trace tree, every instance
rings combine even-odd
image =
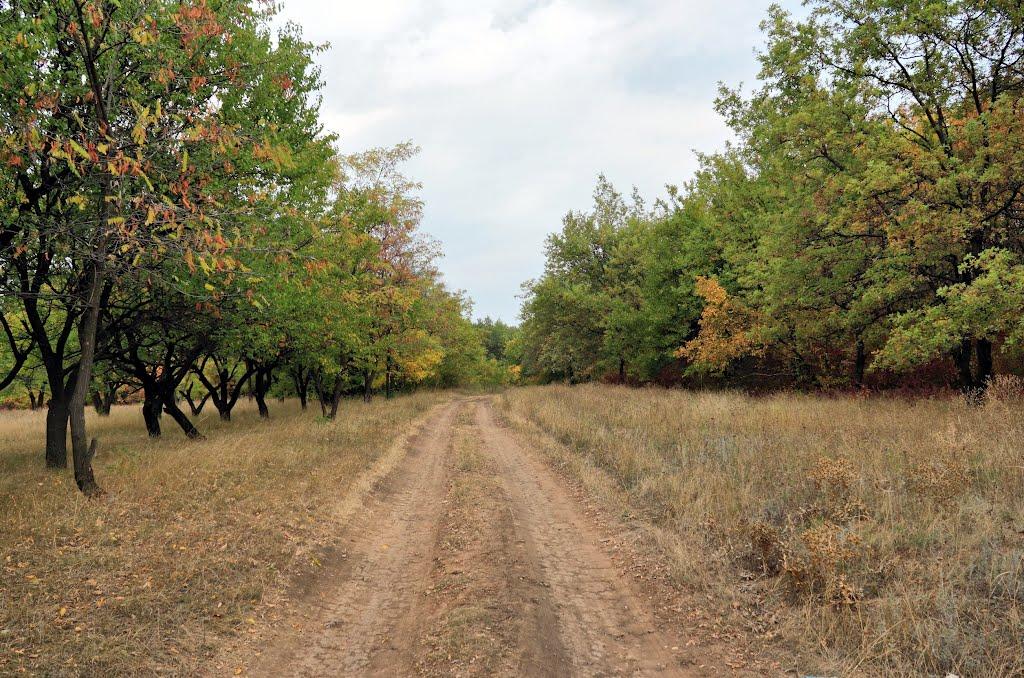
[[[61,466],[64,419],[70,418],[76,478],[81,489],[90,495],[99,492],[91,468],[83,411],[94,362],[100,313],[120,279],[163,258],[176,257],[199,263],[204,271],[232,269],[229,245],[247,235],[240,230],[225,234],[224,223],[251,224],[262,198],[272,192],[277,169],[289,162],[288,123],[259,117],[272,101],[308,101],[319,80],[309,69],[311,47],[287,31],[275,42],[267,29],[272,9],[255,9],[246,2],[94,2],[67,0],[61,2],[15,3],[2,7],[1,38],[13,46],[0,74],[4,93],[0,164],[8,174],[6,201],[0,250],[6,254],[4,273],[14,273],[12,291],[21,299],[52,380],[53,426],[48,461]],[[68,351],[73,332],[77,337],[77,354]]]

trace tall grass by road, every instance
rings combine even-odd
[[[233,423],[221,423],[213,411],[201,424],[207,440],[190,442],[169,425],[163,440],[148,440],[137,407],[116,407],[109,418],[89,420],[102,445],[96,460],[97,475],[108,494],[99,500],[87,500],[75,489],[71,475],[43,469],[43,412],[0,412],[0,675],[24,672],[46,675],[194,675],[226,639],[246,631],[264,597],[286,585],[290,574],[318,566],[317,552],[330,543],[338,528],[331,511],[357,476],[383,454],[412,421],[444,396],[422,394],[369,404],[345,402],[335,422],[318,421],[312,411],[302,414],[294,403],[276,405],[271,421],[259,421],[254,408],[241,406]]]
[[[998,388],[986,406],[973,408],[956,399],[837,398],[792,394],[755,398],[740,394],[642,390],[593,385],[538,387],[509,391],[497,401],[505,417],[515,426],[550,443],[541,447],[586,486],[657,533],[678,581],[721,602],[737,601],[734,619],[780,652],[810,658],[829,674],[940,675],[1021,675],[1024,668],[1024,405],[1011,388]]]

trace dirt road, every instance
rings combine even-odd
[[[301,617],[285,622],[246,673],[259,676],[440,675],[579,676],[685,675],[678,654],[683,640],[659,624],[605,551],[597,527],[534,452],[522,448],[511,433],[496,423],[487,399],[463,399],[439,408],[408,443],[406,454],[391,473],[372,488],[344,536],[344,546],[301,602]]]

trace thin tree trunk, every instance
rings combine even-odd
[[[99,391],[93,391],[92,394],[93,407],[98,416],[105,417],[110,415],[110,410],[112,398],[107,397]]]
[[[864,384],[867,358],[865,345],[863,340],[858,338],[856,345],[856,350],[854,372],[854,385],[861,388]]]
[[[310,380],[309,374],[301,367],[295,368],[291,371],[296,393],[300,401],[300,406],[304,412],[307,408],[309,380]]]
[[[265,393],[257,390],[254,395],[258,408],[260,418],[265,419],[269,419],[269,410],[265,398]]]
[[[173,398],[163,400],[163,408],[172,419],[178,424],[189,439],[201,439],[203,436],[184,412],[174,403]]]
[[[371,402],[373,395],[372,385],[373,377],[372,372],[364,371],[363,376],[364,380],[363,397],[364,402]]]
[[[256,369],[252,383],[252,391],[257,403],[259,415],[262,419],[268,419],[270,415],[266,402],[266,396],[272,384],[272,378],[270,369]]]
[[[344,382],[343,375],[338,375],[335,379],[334,387],[331,396],[331,405],[328,417],[331,421],[335,419],[338,411],[341,399],[343,386]]]
[[[43,406],[45,399],[45,385],[43,385],[37,393],[30,388],[29,391],[30,403],[30,407],[33,412],[39,409]]]
[[[188,388],[181,393],[189,407],[192,416],[196,416],[200,415],[206,403],[211,396],[207,391],[197,405],[192,396],[192,390],[193,386],[191,383]]]
[[[101,255],[94,261],[86,309],[79,331],[80,354],[79,367],[69,405],[69,415],[75,480],[80,490],[88,497],[100,495],[102,491],[95,479],[92,462],[97,446],[96,439],[89,443],[86,429],[84,408],[93,366],[100,307],[100,299],[104,278],[104,265],[102,256],[106,251],[106,238],[102,237],[96,249]],[[104,202],[101,212],[100,228],[106,227],[106,206]]]
[[[109,415],[112,405],[116,403],[117,399],[117,393],[118,389],[115,385],[107,388],[107,390],[103,397],[103,401],[105,413]]]

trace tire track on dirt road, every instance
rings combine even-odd
[[[572,665],[559,636],[553,602],[529,559],[525,558],[499,464],[486,449],[476,422],[476,406],[468,406],[457,417],[452,438],[451,468],[445,505],[435,550],[435,562],[428,583],[424,622],[416,668],[422,676],[528,676],[532,678],[559,678],[572,674]]]
[[[671,676],[692,675],[681,668],[681,639],[667,628],[659,628],[648,605],[638,596],[602,546],[598,530],[548,468],[531,450],[522,448],[509,431],[496,424],[488,398],[459,399],[442,407],[406,445],[406,452],[388,476],[374,487],[341,535],[343,547],[292,610],[299,616],[279,623],[279,632],[248,675],[276,676]]]
[[[447,405],[408,444],[408,453],[393,474],[374,489],[355,522],[346,530],[344,546],[329,581],[320,584],[319,601],[310,601],[305,628],[288,634],[270,649],[249,675],[273,677],[294,676],[406,675],[412,671],[411,665],[417,633],[413,627],[422,598],[422,585],[430,571],[438,522],[441,514],[453,420],[463,405],[457,402]]]
[[[476,405],[476,421],[486,448],[497,462],[514,517],[514,524],[525,557],[531,564],[539,581],[550,590],[561,640],[568,651],[576,676],[678,676],[693,675],[683,669],[674,651],[682,646],[681,640],[658,627],[646,605],[633,591],[600,546],[600,539],[549,469],[519,446],[507,431],[495,424],[490,401]]]

